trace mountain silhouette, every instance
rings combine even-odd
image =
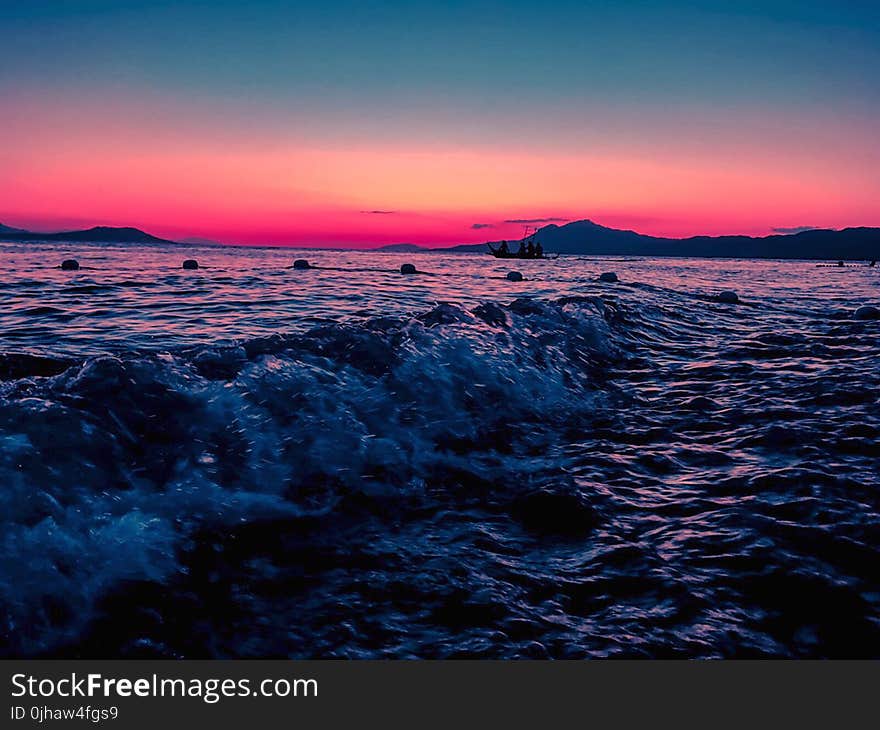
[[[89,229],[52,233],[39,233],[23,231],[14,232],[0,231],[6,240],[60,241],[81,242],[143,243],[173,243],[170,241],[159,238],[133,227],[113,227],[97,226]]]
[[[376,250],[385,252],[404,253],[424,252],[426,249],[418,244],[406,243],[399,243],[397,244],[391,244],[380,246]]]
[[[737,235],[672,238],[644,235],[634,231],[610,228],[588,220],[579,220],[562,225],[550,224],[539,229],[535,236],[546,252],[585,255],[655,256],[853,260],[875,260],[880,258],[880,228],[856,227],[839,230],[815,229],[789,234],[776,234],[760,237]],[[97,226],[89,229],[50,233],[29,232],[0,224],[2,240],[134,243],[174,243],[132,227],[115,227]],[[442,248],[429,248],[407,243],[382,246],[374,250],[393,252],[487,252],[486,244],[466,244]],[[508,242],[513,249],[518,244],[517,240]]]
[[[196,236],[181,239],[176,242],[189,245],[214,246],[223,246],[224,244],[212,239]]]
[[[839,230],[819,229],[808,230],[792,234],[777,234],[761,237],[737,235],[670,238],[645,235],[632,231],[606,227],[589,220],[581,220],[562,225],[550,224],[539,229],[535,236],[546,251],[568,254],[591,255],[711,257],[846,260],[870,260],[880,258],[880,228],[858,227]],[[440,249],[422,249],[440,252],[487,252],[486,244],[467,244]],[[513,241],[508,243],[514,250],[519,241]]]

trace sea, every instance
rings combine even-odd
[[[857,308],[880,303],[880,269],[802,261],[561,256],[554,261],[503,261],[487,255],[27,242],[0,244],[0,654],[5,657],[212,658],[606,658],[880,657],[880,321],[854,318]],[[69,257],[79,260],[78,272],[58,268]],[[183,259],[198,259],[199,270],[182,270]],[[314,268],[294,269],[294,259],[307,259]],[[406,262],[420,273],[400,274]]]

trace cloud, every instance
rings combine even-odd
[[[566,222],[570,219],[557,217],[547,217],[543,218],[523,219],[508,219],[503,222],[507,224],[538,224],[545,223]]]
[[[490,223],[473,223],[470,229],[477,230],[488,228],[495,228],[494,224]]]
[[[817,226],[796,226],[792,227],[776,227],[772,228],[773,233],[786,234],[795,234],[804,232],[812,230],[817,230]]]
[[[387,215],[396,214],[398,211],[388,210],[368,210],[360,212],[363,214],[380,215]]]

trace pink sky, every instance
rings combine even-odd
[[[699,127],[674,133],[666,125],[646,131],[644,137],[601,132],[527,144],[507,140],[434,138],[424,129],[375,140],[281,128],[261,129],[188,115],[181,107],[110,98],[99,106],[26,94],[0,117],[0,222],[37,230],[54,230],[102,225],[133,225],[165,238],[199,236],[230,243],[269,244],[363,245],[404,242],[440,245],[520,237],[523,225],[504,221],[536,218],[591,219],[604,225],[669,236],[739,233],[764,235],[775,227],[877,225],[880,184],[877,174],[880,153],[864,144],[873,135],[866,120],[842,120],[850,135],[841,135],[841,120],[810,119],[795,127],[775,125],[772,116],[746,115],[710,130]]]

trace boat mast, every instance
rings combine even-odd
[[[524,225],[523,245],[527,245],[530,243],[534,246],[538,245],[535,239],[538,231],[538,226],[534,225]]]

